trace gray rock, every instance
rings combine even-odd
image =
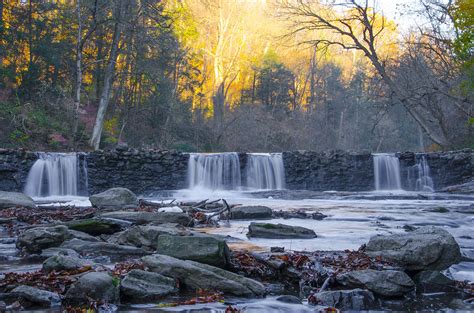
[[[171,293],[177,292],[176,284],[174,280],[157,273],[143,271],[135,269],[129,272],[121,282],[120,286],[121,296],[125,301],[133,302],[148,301],[152,301],[163,297]]]
[[[380,256],[399,265],[408,270],[442,270],[447,268],[453,264],[459,263],[461,259],[461,254],[459,246],[451,234],[444,229],[428,226],[430,227],[422,227],[408,233],[375,236],[371,238],[366,247],[367,254],[373,257]]]
[[[73,240],[65,241],[60,248],[71,249],[77,252],[82,255],[97,255],[101,256],[106,255],[112,257],[135,256],[142,256],[147,254],[146,250],[132,246],[118,245],[106,242],[89,242],[77,239],[71,239]]]
[[[367,310],[371,308],[375,303],[375,299],[373,293],[367,290],[357,289],[352,290],[348,290],[326,291],[318,293],[315,295],[319,305],[320,304],[326,306],[333,307],[342,310],[352,310],[356,311]]]
[[[50,258],[50,257],[59,255],[66,256],[75,257],[79,258],[80,257],[78,253],[75,251],[71,249],[59,248],[60,247],[55,247],[53,248],[43,249],[40,256],[45,259]]]
[[[391,297],[403,296],[405,294],[414,290],[415,285],[411,278],[405,273],[401,271],[389,270],[379,271],[368,269],[366,270],[353,271],[338,276],[336,277],[338,283],[349,288],[360,288],[367,289],[380,296]]]
[[[414,276],[414,281],[417,286],[417,291],[422,292],[441,292],[452,291],[454,286],[455,282],[441,273],[437,271],[422,271]]]
[[[233,273],[216,267],[192,261],[186,261],[163,255],[155,254],[156,255],[146,256],[141,259],[151,271],[159,273],[165,276],[171,277],[179,280],[181,286],[190,290],[209,289],[218,290],[226,294],[244,297],[256,297],[263,296],[265,292],[264,286],[260,283],[256,281]]]
[[[158,237],[157,253],[166,255],[181,259],[194,261],[220,267],[224,268],[228,266],[230,262],[230,254],[229,249],[225,241],[221,239],[217,239],[213,237],[204,235],[186,236],[178,236],[162,235]]]
[[[316,238],[317,236],[313,230],[302,227],[297,226],[293,226],[282,224],[257,223],[252,222],[249,226],[249,230],[248,237],[265,238],[275,239],[290,238],[294,238],[305,239]]]
[[[56,293],[48,291],[25,285],[21,285],[12,290],[11,294],[16,297],[27,301],[31,303],[36,305],[45,306],[60,305],[61,301],[60,296]]]
[[[250,220],[259,219],[271,219],[272,217],[272,211],[269,207],[261,206],[241,206],[237,207],[231,208],[230,219],[240,219],[244,220],[246,219]]]
[[[283,295],[278,297],[277,296],[276,300],[285,303],[298,304],[302,304],[301,300],[298,297],[290,295]]]
[[[59,246],[65,241],[74,238],[79,237],[83,240],[92,241],[98,241],[98,239],[87,234],[75,231],[70,231],[65,225],[57,225],[59,226],[45,227],[37,227],[29,229],[19,235],[16,245],[19,249],[23,249],[30,253],[37,253],[45,249]]]
[[[11,208],[16,207],[37,208],[36,204],[32,198],[22,193],[16,192],[12,192],[0,191],[0,210],[3,209]]]
[[[162,224],[164,225],[153,226],[149,225],[143,226],[134,226],[124,231],[115,234],[110,237],[107,241],[114,244],[125,245],[131,245],[136,247],[149,249],[156,250],[158,242],[158,237],[165,234],[175,236],[182,236],[189,235],[192,233],[186,229],[175,224]]]
[[[114,278],[107,273],[103,272],[91,272],[82,276],[70,287],[65,296],[65,302],[72,304],[89,304],[91,299],[98,301],[104,301],[110,303],[119,303],[119,285],[120,283],[118,278]]]
[[[172,223],[179,224],[185,226],[193,226],[193,221],[191,217],[184,213],[166,212],[139,212],[119,211],[114,212],[109,212],[101,214],[100,216],[106,218],[110,218],[119,219],[132,222],[136,224],[161,224]]]
[[[470,180],[472,181],[466,182],[467,183],[457,185],[449,186],[439,191],[443,192],[453,193],[464,194],[474,194],[474,180]]]
[[[92,265],[92,262],[78,258],[78,257],[63,255],[56,255],[52,256],[44,261],[42,267],[44,271],[48,273],[54,271],[61,271],[66,270],[66,271],[79,269],[88,266]]]
[[[98,236],[104,234],[113,234],[122,230],[122,225],[109,219],[84,219],[80,220],[76,220],[69,222],[66,224],[68,228],[74,230],[83,232],[93,236]]]
[[[126,188],[116,187],[118,188],[112,188],[98,194],[93,195],[89,197],[91,204],[95,207],[102,209],[115,209],[136,208],[138,205],[138,199],[133,192]]]

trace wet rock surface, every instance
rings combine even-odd
[[[154,254],[156,255],[147,256],[142,259],[146,266],[152,271],[170,277],[177,279],[182,283],[183,287],[191,290],[208,289],[215,289],[227,294],[244,297],[257,297],[265,295],[265,289],[263,285],[256,281],[233,273],[216,267],[192,261],[184,261],[169,256]]]
[[[229,248],[224,240],[207,235],[179,236],[162,235],[158,238],[156,251],[161,254],[171,256],[179,259],[190,260],[223,268],[228,267],[230,260],[230,253]]]
[[[340,310],[349,311],[357,311],[366,310],[371,308],[375,306],[375,298],[372,292],[367,290],[359,289],[355,289],[353,290],[346,290],[326,291],[315,294],[315,300],[316,304],[332,307]]]
[[[393,297],[397,297],[402,296],[414,290],[415,288],[415,284],[411,278],[404,272],[391,270],[379,271],[367,269],[369,270],[354,271],[343,274],[337,277],[337,282],[342,285],[349,288],[358,288],[367,289],[380,296]]]
[[[232,219],[240,219],[244,220],[246,219],[250,220],[255,219],[271,219],[272,217],[272,212],[271,208],[263,206],[238,206],[233,208],[232,209],[230,215],[231,220]]]
[[[249,226],[249,230],[248,237],[265,238],[272,238],[276,239],[287,238],[292,238],[309,239],[317,237],[314,231],[303,227],[286,225],[284,224],[258,223],[252,222]]]
[[[128,256],[140,256],[148,254],[145,250],[133,246],[117,245],[111,243],[103,242],[90,242],[78,239],[71,239],[73,240],[66,241],[59,247],[73,250],[82,255],[92,255],[99,256],[103,255],[110,256],[116,258],[120,258]]]
[[[12,290],[11,295],[21,300],[22,302],[26,300],[26,301],[33,305],[42,306],[47,306],[60,305],[61,301],[60,296],[56,293],[29,286],[21,285]]]
[[[36,205],[32,198],[22,193],[16,192],[12,192],[0,191],[0,210],[2,209],[14,207],[36,208]]]
[[[111,218],[128,221],[132,222],[136,224],[149,224],[147,223],[159,224],[176,223],[185,226],[193,226],[193,221],[188,215],[184,213],[166,212],[144,212],[122,211],[117,211],[115,212],[110,212],[101,214],[100,217]]]
[[[131,271],[121,280],[120,287],[121,297],[125,300],[133,302],[153,301],[154,300],[159,299],[172,293],[176,293],[178,290],[176,287],[176,282],[172,279],[159,274],[136,269]]]
[[[394,262],[408,270],[416,271],[417,270],[442,270],[461,261],[461,254],[459,246],[451,234],[445,230],[437,227],[428,226],[419,228],[409,233],[388,235],[379,235],[371,238],[366,247],[366,250],[369,255],[381,257]]]
[[[92,206],[96,207],[100,209],[117,209],[136,208],[138,205],[138,199],[133,192],[126,188],[118,188],[112,188],[100,193],[93,195],[89,197],[89,201],[91,202]]]
[[[92,299],[105,301],[111,303],[119,303],[119,280],[104,272],[91,272],[80,277],[69,289],[65,295],[65,300],[67,303],[76,304],[88,303]]]

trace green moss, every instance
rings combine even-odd
[[[112,278],[112,282],[114,286],[114,287],[118,287],[120,284],[120,278],[116,276],[113,276]]]

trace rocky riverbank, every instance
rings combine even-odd
[[[0,208],[0,216],[5,242],[14,242],[17,248],[11,257],[15,264],[39,264],[36,269],[13,271],[13,263],[10,269],[4,270],[0,282],[1,299],[9,309],[20,308],[42,308],[61,306],[70,310],[81,307],[103,307],[108,309],[140,303],[155,303],[155,307],[227,301],[226,307],[237,308],[239,303],[265,297],[275,297],[276,302],[318,309],[333,307],[343,310],[390,309],[435,309],[439,308],[472,309],[473,286],[466,283],[452,280],[442,274],[443,270],[461,261],[462,256],[456,240],[445,230],[435,227],[419,227],[400,234],[375,236],[357,251],[288,251],[278,247],[279,239],[275,239],[275,247],[269,251],[259,252],[234,248],[239,240],[229,237],[202,233],[202,227],[217,227],[228,219],[243,220],[259,220],[247,230],[249,236],[276,238],[315,237],[319,232],[299,227],[274,224],[268,220],[283,213],[264,207],[233,206],[225,201],[171,202],[158,203],[141,200],[127,190],[119,188],[90,197],[95,206],[86,208],[64,207],[23,207],[24,202],[15,204],[14,199],[25,200],[22,196],[7,194],[11,207]],[[324,219],[324,215],[307,214],[300,210],[289,212],[287,218]],[[429,301],[424,294],[433,292],[443,292]]]

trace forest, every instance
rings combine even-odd
[[[171,149],[187,152],[243,151],[266,152],[291,150],[422,151],[474,148],[474,0],[418,0],[397,9],[415,23],[408,27],[385,15],[381,2],[386,1],[352,0],[328,1],[316,0],[0,0],[0,146],[4,148],[23,148],[31,150],[95,150],[113,147],[121,143],[133,147]]]

